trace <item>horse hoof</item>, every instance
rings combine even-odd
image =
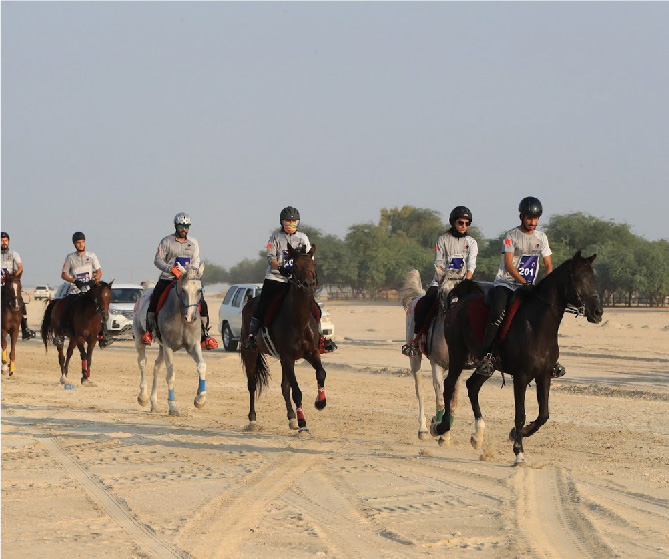
[[[201,393],[196,396],[194,402],[195,407],[199,409],[203,408],[205,404],[206,400],[206,393]]]
[[[443,437],[445,436],[439,437],[439,439],[437,441],[439,446],[444,446],[450,444],[450,434],[447,433],[448,437]]]
[[[440,436],[437,430],[438,423],[433,422],[430,424],[429,431],[431,436],[434,437],[438,437]]]
[[[419,430],[418,435],[419,440],[428,440],[430,437],[430,433],[427,431],[420,431]]]
[[[143,407],[145,407],[148,405],[149,401],[148,397],[140,395],[137,398],[138,403]]]
[[[513,465],[517,467],[518,466],[523,466],[527,464],[523,455],[523,453],[520,453],[516,455],[516,457],[515,461]]]
[[[176,409],[170,409],[169,412],[169,416],[174,416],[176,417],[180,415],[179,411]]]
[[[298,423],[296,419],[290,419],[289,421],[289,425],[290,429],[295,430],[299,429],[298,428]]]
[[[298,434],[309,434],[310,432],[308,428],[309,427],[300,427],[298,430]]]
[[[326,404],[327,402],[325,398],[321,400],[316,400],[314,405],[317,410],[323,410],[326,406]]]
[[[258,425],[256,421],[250,421],[246,428],[247,431],[257,431],[262,430],[262,426]]]
[[[482,449],[483,441],[479,439],[474,435],[473,434],[470,438],[470,443],[474,449],[478,450]]]

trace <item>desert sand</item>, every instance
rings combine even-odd
[[[248,430],[248,393],[239,355],[219,349],[207,353],[207,403],[200,411],[192,406],[198,383],[194,363],[185,355],[176,355],[176,395],[181,415],[168,417],[164,374],[159,378],[160,411],[153,413],[137,404],[139,376],[133,342],[118,342],[94,353],[90,386],[80,386],[79,360],[74,357],[69,374],[74,390],[62,388],[54,346],[45,351],[40,338],[19,343],[15,377],[2,376],[2,559],[51,558],[355,558],[454,557],[490,559],[523,558],[668,558],[669,546],[669,310],[606,308],[601,326],[566,315],[560,331],[561,358],[568,375],[552,383],[550,421],[525,443],[526,466],[516,467],[508,434],[513,422],[513,392],[509,377],[504,388],[498,372],[485,384],[480,398],[487,427],[482,451],[470,446],[473,418],[465,390],[461,391],[449,447],[418,439],[417,403],[407,358],[399,353],[404,334],[404,311],[398,303],[368,304],[329,302],[339,349],[324,357],[328,406],[321,412],[313,407],[317,387],[312,369],[302,362],[297,368],[310,434],[290,431],[280,390],[280,366],[271,359],[271,384],[257,404],[259,430]],[[435,412],[429,365],[424,361],[422,371],[430,414]],[[29,306],[29,324],[37,329],[45,306],[34,300]],[[528,420],[538,414],[533,385],[528,392]],[[220,297],[208,297],[214,325]],[[148,350],[151,365],[157,349]]]

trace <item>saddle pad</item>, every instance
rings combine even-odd
[[[158,302],[156,309],[156,315],[158,314],[165,302],[169,294],[170,290],[176,286],[176,280],[175,280],[167,286],[167,287],[160,296]],[[152,292],[151,297],[153,297],[153,293]]]
[[[472,332],[477,340],[482,344],[484,339],[485,329],[488,323],[490,314],[490,307],[484,304],[484,296],[482,295],[472,300],[467,306],[467,314]],[[513,300],[505,315],[504,319],[500,327],[498,338],[503,341],[507,334],[513,319],[520,305],[521,299],[516,296]]]

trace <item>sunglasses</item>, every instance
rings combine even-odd
[[[471,222],[462,220],[457,220],[456,223],[461,226],[469,226]]]
[[[190,225],[179,224],[178,226],[177,224],[177,229],[184,229],[188,230],[190,226]]]

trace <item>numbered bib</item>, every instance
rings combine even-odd
[[[286,270],[291,271],[292,271],[294,263],[292,258],[289,258],[289,254],[287,249],[282,251],[283,257],[283,265]]]
[[[177,256],[174,262],[174,267],[178,264],[185,268],[189,265],[191,261],[191,257],[187,257]]]
[[[519,273],[527,282],[532,283],[534,282],[537,276],[538,268],[538,255],[522,255],[518,264],[517,269]]]
[[[464,268],[464,257],[460,255],[455,255],[449,259],[448,268],[449,270],[460,271]]]

